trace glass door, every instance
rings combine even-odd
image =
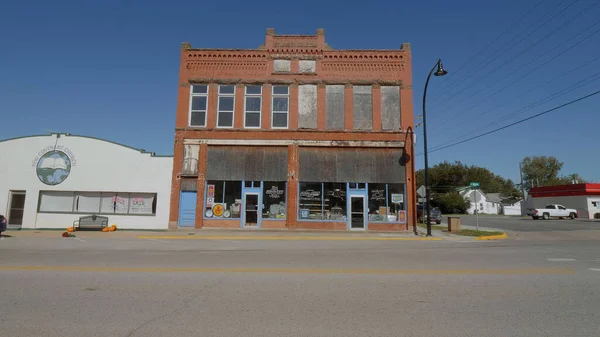
[[[7,216],[6,216],[8,221],[7,225],[12,228],[21,228],[23,222],[25,199],[25,191],[10,191],[9,198],[9,210]]]
[[[255,193],[244,193],[245,202],[244,219],[244,227],[258,227],[259,214],[259,195]]]
[[[365,230],[365,208],[364,206],[365,200],[364,196],[350,196],[350,229],[357,230]]]

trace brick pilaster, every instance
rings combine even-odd
[[[381,86],[378,84],[374,84],[372,87],[372,106],[373,104],[372,111],[372,131],[382,131],[381,98]]]
[[[198,159],[198,169],[197,192],[196,214],[195,221],[195,228],[200,230],[203,226],[204,202],[204,197],[206,174],[207,148],[207,144],[200,144],[199,148]]]
[[[182,169],[183,161],[183,151],[184,153],[183,138],[180,132],[176,132],[174,147],[174,149],[172,179],[170,201],[171,199],[170,206],[169,222],[168,227],[170,229],[176,229],[178,225],[179,206],[180,192],[180,187],[181,183],[179,175]]]
[[[297,227],[298,194],[298,145],[288,145],[288,169],[287,192],[287,213],[286,217],[287,221],[287,228],[293,229]]]
[[[344,90],[344,105],[345,109],[344,114],[344,130],[353,130],[353,110],[354,106],[353,101],[353,88],[352,84],[346,84]]]

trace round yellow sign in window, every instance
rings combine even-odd
[[[215,216],[220,217],[223,215],[224,209],[223,205],[219,204],[215,204],[212,209]]]

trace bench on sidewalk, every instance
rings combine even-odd
[[[73,223],[73,228],[77,230],[100,230],[100,231],[104,228],[108,226],[108,217],[93,215],[81,217]]]

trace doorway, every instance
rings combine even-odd
[[[195,227],[196,210],[197,198],[197,191],[181,191],[180,198],[178,223],[179,227]]]
[[[7,224],[10,228],[14,228],[18,229],[22,227],[24,214],[24,210],[26,195],[26,191],[9,191],[9,207],[7,217],[8,222]]]
[[[260,202],[258,193],[244,193],[244,219],[243,221],[244,227],[252,228],[256,228],[260,227]]]
[[[362,195],[350,195],[350,205],[349,209],[350,217],[349,215],[350,227],[351,230],[365,230],[365,197]]]

